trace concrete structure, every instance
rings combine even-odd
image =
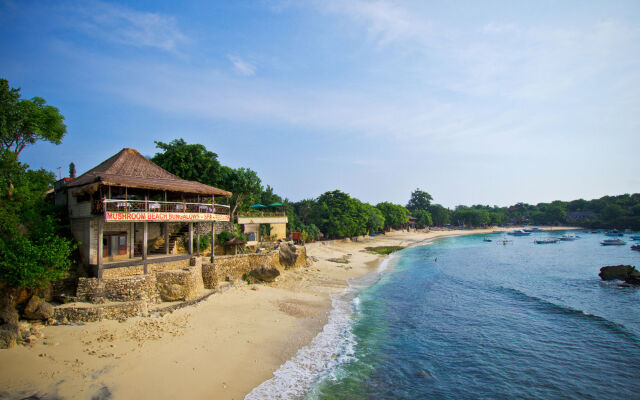
[[[260,235],[260,224],[268,224],[270,227],[270,235],[269,240],[278,240],[287,238],[286,231],[286,224],[289,222],[285,212],[257,212],[253,211],[243,215],[238,215],[238,224],[243,225],[243,231],[247,239],[247,244],[255,244],[261,240]]]
[[[208,225],[213,249],[216,221],[229,221],[229,206],[215,204],[215,196],[230,197],[232,193],[196,182],[183,180],[151,162],[135,150],[126,148],[76,179],[65,179],[55,183],[55,204],[68,206],[72,233],[78,242],[82,263],[90,267],[96,277],[101,278],[108,269],[126,268],[141,269],[144,274],[151,272],[149,265],[169,263],[185,260],[194,255],[199,255],[201,224]],[[187,254],[179,254],[179,245],[187,249]],[[215,258],[212,251],[211,262]]]

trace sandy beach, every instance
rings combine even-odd
[[[331,308],[330,295],[344,290],[348,285],[348,279],[372,272],[383,257],[366,251],[368,246],[410,246],[438,237],[492,232],[488,229],[468,231],[397,232],[356,242],[344,241],[309,245],[310,266],[288,271],[274,283],[254,285],[239,284],[224,292],[215,294],[199,303],[159,317],[133,318],[123,322],[107,321],[77,325],[46,326],[42,328],[43,338],[32,347],[19,347],[0,351],[0,398],[23,398],[35,395],[42,398],[85,399],[103,398],[206,399],[241,399],[255,387],[272,376],[273,372],[323,329]],[[345,259],[346,263],[334,262],[329,259]]]

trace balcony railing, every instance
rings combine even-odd
[[[248,218],[269,217],[282,217],[286,216],[286,212],[282,211],[248,211],[250,212],[238,213],[238,217],[241,218]]]
[[[148,212],[181,213],[211,213],[228,215],[230,208],[228,205],[204,203],[172,202],[136,200],[108,199],[94,202],[93,212],[97,214],[104,212]]]

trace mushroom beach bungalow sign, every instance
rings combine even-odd
[[[191,213],[157,212],[105,212],[105,222],[113,222],[132,221],[130,222],[141,221],[168,222],[173,221],[179,222],[180,221],[192,222],[205,221],[229,221],[230,219],[229,215],[208,213]]]

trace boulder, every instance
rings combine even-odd
[[[182,285],[175,283],[169,283],[165,284],[161,283],[157,285],[160,296],[163,301],[172,301],[185,300],[186,294],[185,289]]]
[[[250,272],[251,277],[257,280],[267,282],[272,282],[280,275],[280,271],[277,269],[272,267],[262,266],[262,267],[255,269]]]
[[[10,296],[4,296],[0,301],[0,325],[9,324],[13,324],[13,325],[17,324],[19,319],[19,315],[13,304],[12,300]]]
[[[24,310],[24,315],[27,319],[38,320],[47,320],[53,317],[54,310],[52,305],[46,302],[39,297],[35,295],[31,297]]]
[[[280,262],[283,266],[288,267],[295,265],[298,256],[296,246],[290,242],[280,243],[279,250],[279,256]]]
[[[0,349],[7,349],[15,346],[17,342],[19,335],[19,328],[17,324],[5,324],[0,327]]]
[[[601,268],[599,275],[603,280],[613,280],[617,279],[625,282],[631,284],[640,285],[640,271],[637,271],[634,266],[626,265],[618,265],[616,266],[606,266]]]

